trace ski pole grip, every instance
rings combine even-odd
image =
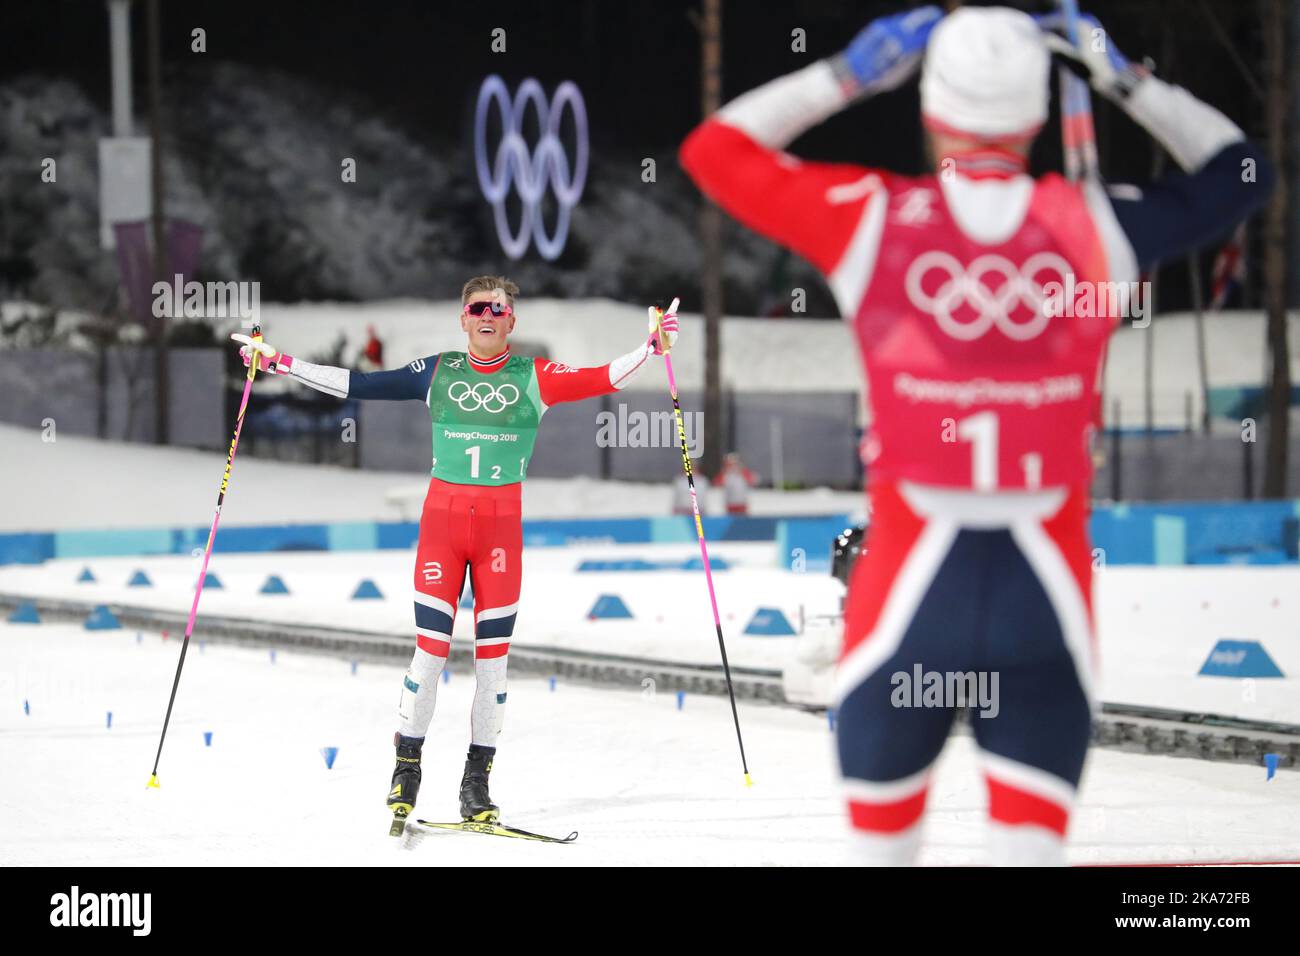
[[[238,342],[263,355],[272,358],[275,354],[275,349],[262,341],[260,330],[255,330],[252,336],[237,333],[231,334],[231,339]]]
[[[656,325],[655,330],[655,335],[657,335],[663,354],[667,355],[671,350],[667,344],[667,340],[663,333],[662,326],[662,318],[666,315],[671,314],[675,314],[680,302],[680,297],[674,297],[666,311],[653,306],[651,308]]]
[[[273,357],[276,353],[274,349],[262,341],[260,326],[254,326],[251,336],[233,332],[231,339],[241,343],[249,349],[249,361],[247,377],[250,382],[254,379],[259,365],[257,358],[258,354],[268,357]]]

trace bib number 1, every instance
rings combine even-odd
[[[999,420],[996,412],[984,411],[957,422],[957,438],[971,444],[972,463],[971,468],[971,482],[973,490],[980,492],[993,492],[998,490]],[[1024,472],[1025,486],[1030,490],[1041,488],[1042,458],[1038,453],[1028,453],[1020,457],[1020,463]]]
[[[986,410],[957,423],[958,438],[971,444],[972,452],[971,480],[973,489],[982,492],[990,492],[997,489],[998,479],[998,419],[996,413]]]
[[[472,446],[465,450],[465,454],[470,457],[470,478],[480,478],[480,472],[481,446]],[[492,465],[490,478],[493,480],[500,480],[501,476],[501,465]]]

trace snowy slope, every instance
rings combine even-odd
[[[178,649],[176,642],[121,632],[89,634],[67,626],[0,626],[0,730],[7,765],[0,777],[0,865],[561,865],[829,865],[847,861],[847,831],[837,793],[831,735],[823,718],[768,706],[741,704],[741,714],[755,787],[743,787],[726,700],[689,696],[680,712],[673,697],[561,684],[552,693],[542,681],[514,680],[493,778],[493,794],[514,824],[545,832],[580,831],[578,843],[557,847],[455,833],[431,833],[404,846],[389,838],[383,801],[392,767],[391,738],[399,668],[363,665],[354,677],[345,662],[281,653],[273,664],[263,652],[216,646],[190,653],[160,770],[161,789],[146,789]],[[1269,783],[1260,768],[1094,750],[1085,776],[1068,855],[1073,862],[1297,859],[1300,837],[1293,808],[1300,797],[1300,775],[1284,771]],[[941,758],[931,793],[922,862],[955,865],[981,861],[986,799],[969,737],[955,737]],[[417,814],[441,820],[454,814],[473,681],[461,671],[439,690],[439,709],[425,749],[425,778]],[[94,826],[49,825],[49,793],[76,793],[79,812]],[[340,748],[332,771],[318,751],[325,746]],[[286,786],[292,785],[294,809],[286,814]]]
[[[458,324],[459,299],[443,299],[432,301],[409,300],[363,303],[263,303],[261,312],[267,339],[286,352],[303,355],[327,350],[341,333],[348,341],[345,355],[355,355],[365,344],[367,327],[373,324],[385,347],[386,364],[392,367],[439,351],[465,348],[465,335]],[[842,322],[811,319],[763,319],[732,316],[722,324],[722,378],[725,386],[741,390],[786,391],[854,390],[860,387],[860,366],[848,329]],[[516,342],[542,347],[550,357],[577,366],[603,364],[639,345],[646,338],[646,307],[653,302],[625,303],[607,299],[562,299],[524,297],[518,301],[519,314],[513,337]],[[681,336],[672,353],[679,386],[687,391],[703,386],[704,322],[691,301],[682,302]],[[654,367],[638,375],[628,387],[638,390],[668,390],[663,371]],[[666,287],[659,295],[665,301],[682,290]]]
[[[726,387],[744,391],[856,391],[862,388],[862,369],[849,327],[840,321],[747,318],[731,316],[722,325],[722,378]],[[457,300],[348,303],[262,304],[267,337],[292,355],[326,350],[341,333],[350,342],[345,354],[355,354],[364,344],[367,326],[373,324],[386,345],[387,364],[394,365],[441,350],[465,347],[457,321]],[[1108,415],[1116,399],[1122,402],[1126,424],[1135,424],[1142,408],[1146,348],[1152,347],[1158,424],[1180,427],[1185,423],[1185,394],[1193,394],[1193,416],[1199,416],[1200,391],[1194,317],[1182,313],[1159,316],[1146,330],[1127,327],[1116,333],[1109,346],[1105,380]],[[643,333],[646,303],[627,304],[606,300],[523,299],[515,338],[545,346],[550,355],[570,364],[600,364],[629,349]],[[1236,311],[1206,316],[1207,375],[1211,388],[1261,385],[1266,366],[1264,315],[1259,312]],[[703,372],[703,327],[694,302],[683,301],[682,338],[674,350],[675,370],[683,389],[699,388]],[[1292,315],[1293,378],[1300,381],[1300,315]],[[644,375],[634,383],[637,389],[649,387]],[[679,290],[664,289],[664,298]]]

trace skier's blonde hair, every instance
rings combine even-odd
[[[513,308],[515,296],[519,294],[519,288],[515,282],[505,276],[491,275],[481,275],[470,279],[464,286],[462,290],[462,304],[467,303],[472,295],[483,292],[498,293],[504,296],[507,303]]]

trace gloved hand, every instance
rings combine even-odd
[[[240,349],[240,355],[246,368],[251,365],[252,355],[256,354],[258,362],[258,370],[281,374],[289,374],[293,363],[292,357],[275,349],[264,341],[256,341],[248,335],[236,333],[231,335],[231,339],[243,343]]]
[[[679,327],[676,310],[681,300],[674,298],[665,313],[655,306],[649,307],[649,327],[650,335],[648,342],[654,354],[661,355],[671,350],[677,339]]]
[[[1122,99],[1130,93],[1133,87],[1148,71],[1143,67],[1133,63],[1122,54],[1096,18],[1088,14],[1080,14],[1077,24],[1077,45],[1070,43],[1065,16],[1059,12],[1034,17],[1044,31],[1046,44],[1052,53],[1065,57],[1086,74],[1092,87],[1100,94],[1113,101]]]
[[[875,20],[859,32],[839,58],[842,69],[846,69],[861,93],[874,94],[896,88],[906,81],[918,68],[931,32],[944,15],[939,7],[932,5]]]

